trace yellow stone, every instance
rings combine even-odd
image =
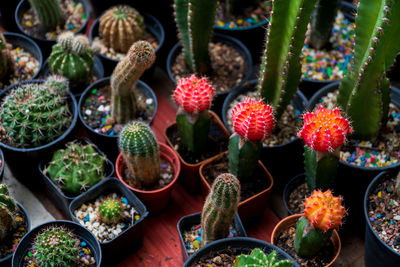
[[[377,195],[380,199],[382,196],[382,192],[380,190]]]

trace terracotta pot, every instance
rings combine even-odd
[[[261,161],[258,161],[258,165],[259,167],[265,175],[269,182],[269,186],[265,189],[257,194],[239,203],[238,210],[239,214],[244,221],[255,218],[263,216],[263,212],[267,207],[269,198],[274,181],[271,175]],[[220,154],[208,161],[203,163],[200,167],[199,171],[201,183],[201,188],[204,195],[208,195],[211,188],[203,173],[203,169],[208,165],[217,160],[218,160],[228,154],[228,151]]]
[[[126,164],[121,153],[118,156],[116,163],[116,174],[119,180],[127,187],[134,192],[137,197],[145,204],[150,213],[156,213],[161,211],[167,206],[173,187],[176,182],[180,172],[181,168],[180,162],[177,155],[171,148],[164,144],[159,142],[160,157],[167,160],[174,168],[174,177],[172,182],[162,188],[155,190],[151,191],[147,191],[141,190],[134,188],[127,184],[124,180],[124,173],[126,168]]]
[[[201,165],[215,158],[218,154],[205,160],[195,164],[187,163],[182,157],[174,148],[174,146],[169,138],[168,139],[167,133],[172,129],[177,127],[176,121],[166,127],[164,132],[164,136],[169,146],[174,149],[179,158],[182,168],[180,180],[184,185],[187,190],[192,193],[195,193],[199,191],[200,185],[199,169]],[[227,139],[230,137],[230,133],[225,127],[223,123],[217,115],[213,111],[209,111],[212,121],[216,123]]]
[[[304,214],[294,214],[283,219],[276,225],[272,232],[271,237],[270,243],[276,245],[275,241],[285,229],[296,225],[298,220]],[[336,251],[335,256],[329,264],[325,265],[325,267],[331,266],[336,260],[338,257],[340,253],[341,249],[341,243],[340,238],[336,230],[333,230],[332,236],[331,237],[331,241],[335,250]]]

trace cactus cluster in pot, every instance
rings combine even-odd
[[[283,260],[278,260],[277,257],[277,253],[274,249],[270,254],[266,255],[260,248],[256,248],[252,250],[252,252],[248,255],[242,254],[238,256],[236,256],[234,264],[234,267],[248,267],[252,266],[257,267],[255,266],[276,267],[290,267],[293,265],[291,261],[287,259]]]
[[[29,2],[33,8],[41,25],[45,30],[50,31],[54,30],[64,22],[64,13],[61,8],[59,0],[29,0]]]
[[[13,74],[14,66],[14,61],[10,52],[10,51],[7,46],[7,43],[3,34],[1,32],[0,34],[0,81],[2,81],[8,77],[12,72]]]
[[[15,219],[16,215],[16,211],[18,210],[18,207],[14,200],[9,194],[8,187],[4,184],[0,184],[0,242],[5,239],[8,235],[14,231],[17,224]]]

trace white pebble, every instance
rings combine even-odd
[[[86,115],[90,116],[92,113],[93,112],[89,109],[86,109],[85,112]]]
[[[400,215],[397,215],[392,218],[395,220],[400,220]]]
[[[146,98],[146,103],[147,105],[151,105],[153,103],[153,99],[149,98],[147,100]]]
[[[105,111],[104,110],[104,106],[102,105],[100,105],[97,110],[101,112]]]

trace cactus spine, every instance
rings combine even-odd
[[[234,267],[251,267],[249,266],[258,267],[292,267],[292,263],[289,259],[277,261],[277,254],[275,250],[274,250],[268,255],[265,254],[261,249],[257,248],[254,249],[253,249],[250,255],[246,255],[242,254],[236,257],[234,264]]]
[[[7,235],[11,233],[15,227],[16,226],[15,217],[15,211],[17,210],[17,206],[14,200],[9,196],[9,192],[7,186],[4,184],[0,184],[0,241],[4,239]]]
[[[9,49],[7,48],[7,44],[4,36],[1,32],[0,35],[0,80],[2,80],[6,78],[9,74],[13,72],[14,68],[14,62],[10,53]]]
[[[106,223],[107,224],[115,224],[120,222],[120,221],[123,217],[123,213],[122,204],[121,200],[109,197],[105,199],[104,199],[101,204],[99,208],[99,216],[102,222]]]
[[[35,12],[41,24],[45,30],[50,31],[55,30],[64,20],[63,16],[64,16],[63,12],[61,8],[59,0],[28,0],[35,11]]]
[[[206,199],[202,212],[201,218],[202,236],[202,240],[201,242],[202,246],[219,239],[226,238],[229,234],[229,228],[232,224],[237,210],[237,206],[240,200],[240,184],[238,179],[233,175],[229,173],[225,173],[220,175],[215,179],[210,192]]]

